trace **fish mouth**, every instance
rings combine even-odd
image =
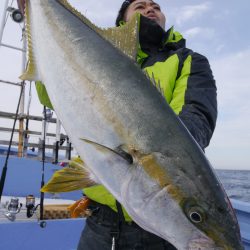
[[[198,239],[194,239],[189,242],[188,247],[187,249],[190,250],[209,250],[207,249],[214,250],[229,250],[233,248],[225,247],[221,247],[215,244],[211,239],[207,238],[196,238]]]

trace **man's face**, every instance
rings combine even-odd
[[[157,23],[164,29],[165,29],[165,23],[166,19],[164,14],[162,13],[159,5],[151,0],[136,0],[130,4],[125,13],[124,18],[124,19],[126,22],[130,20],[131,18],[136,12],[139,13],[148,18],[155,21]]]

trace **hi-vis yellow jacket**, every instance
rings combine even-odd
[[[173,110],[179,117],[203,150],[208,145],[214,131],[217,115],[216,85],[207,59],[203,56],[185,47],[185,41],[179,32],[175,32],[171,27],[166,33],[162,28],[146,18],[141,17],[139,38],[140,40],[140,46],[137,57],[137,62],[141,67],[156,83],[160,82],[165,98]],[[110,206],[113,210],[117,211],[115,199],[103,185],[97,185],[84,189],[84,193],[91,199],[99,203]],[[127,221],[131,220],[124,209],[124,214]]]

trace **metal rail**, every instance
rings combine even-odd
[[[35,135],[41,136],[41,132],[34,131],[28,130],[24,130],[23,132],[24,134]],[[12,130],[12,129],[4,127],[0,127],[0,131],[3,132],[11,132]],[[55,137],[58,135],[54,133],[46,133],[46,136],[51,137]],[[60,140],[60,138],[64,138],[68,137],[66,135],[61,133],[59,139],[57,140]],[[15,133],[19,133],[20,131],[19,129],[15,129],[14,131]]]
[[[20,83],[13,82],[2,80],[0,78],[0,83],[4,83],[17,86],[21,87],[23,85]]]
[[[28,115],[24,114],[20,114],[18,117],[18,119],[26,119],[38,121],[43,121],[44,118],[40,116]],[[0,118],[14,119],[15,118],[15,114],[13,113],[8,112],[0,111]],[[46,122],[52,123],[56,123],[56,119],[54,118],[52,118],[48,121]]]
[[[38,149],[42,148],[42,144],[38,143],[27,143],[26,146],[32,148],[40,148]],[[59,150],[72,150],[72,147],[68,146],[59,146]],[[47,149],[56,149],[56,145],[54,145],[46,144],[45,147]],[[7,140],[0,140],[0,145],[9,145],[9,141]],[[12,146],[18,146],[19,144],[19,142],[12,141]]]

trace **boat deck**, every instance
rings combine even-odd
[[[41,170],[41,162],[28,159],[14,157],[10,157],[5,186],[2,199],[2,207],[0,210],[0,233],[1,237],[0,246],[0,250],[17,250],[21,249],[26,250],[53,250],[57,249],[64,250],[71,250],[76,249],[81,232],[85,224],[85,219],[57,219],[45,220],[45,223],[38,220],[34,215],[31,219],[27,219],[26,214],[25,205],[21,211],[16,217],[16,221],[12,222],[6,218],[4,214],[6,211],[4,204],[12,197],[21,197],[20,202],[25,204],[25,196],[32,194],[36,197],[40,196]],[[236,200],[231,200],[236,212],[240,227],[245,250],[250,250],[250,203],[243,202]],[[56,197],[52,194],[46,194],[45,204],[71,204],[82,196],[82,194],[79,190],[78,192],[62,193]],[[45,167],[45,181],[47,181],[56,169],[61,168],[59,167],[48,163]],[[0,156],[0,173],[4,163],[5,157]],[[36,204],[39,204],[40,200],[36,198]]]

